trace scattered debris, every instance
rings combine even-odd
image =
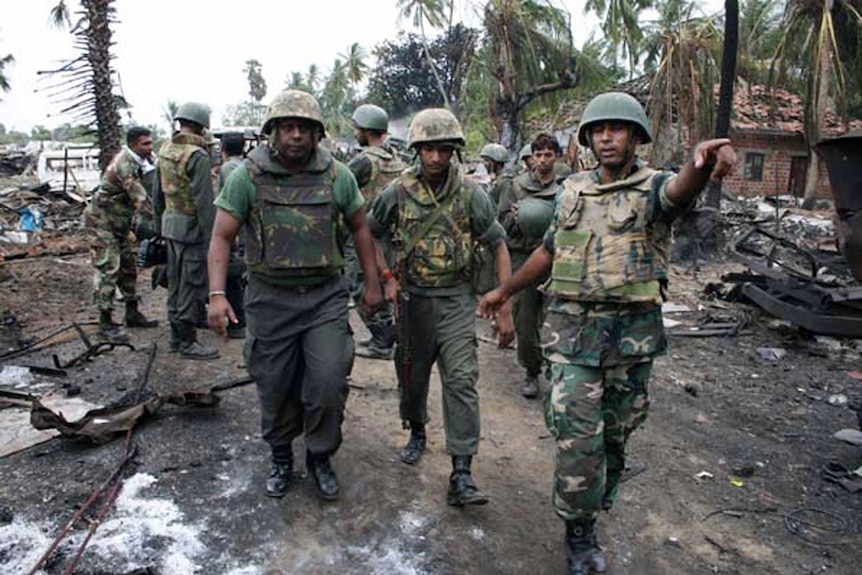
[[[837,394],[833,394],[828,397],[827,401],[830,405],[837,406],[844,406],[848,404],[848,399],[846,395],[842,393]]]
[[[862,431],[854,429],[847,428],[839,431],[832,435],[834,438],[856,446],[862,446]]]
[[[695,478],[699,480],[713,479],[715,475],[707,471],[701,471],[695,475]]]
[[[769,363],[779,363],[787,354],[787,350],[781,348],[762,347],[757,349],[758,352],[762,361]]]

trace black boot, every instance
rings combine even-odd
[[[152,320],[147,318],[143,313],[138,310],[138,301],[127,301],[126,305],[125,322],[127,327],[146,328],[153,328],[158,327],[159,323],[158,320]]]
[[[306,457],[306,465],[309,473],[312,477],[317,492],[320,498],[327,501],[331,501],[338,498],[340,491],[340,486],[336,475],[331,466],[329,455],[312,454],[309,450]]]
[[[566,540],[568,555],[568,575],[592,575],[605,573],[607,568],[606,557],[597,542],[595,527],[595,520],[576,520],[566,522]]]
[[[202,360],[209,360],[218,358],[220,355],[218,350],[214,347],[203,345],[197,341],[196,329],[193,324],[183,322],[179,324],[180,334],[182,339],[179,350],[180,356],[187,359]]]
[[[405,463],[411,465],[415,465],[420,459],[426,447],[427,442],[425,428],[424,424],[411,422],[410,427],[411,431],[410,438],[405,446],[400,453],[400,460]]]
[[[483,505],[488,503],[488,497],[478,490],[473,481],[471,474],[470,468],[472,456],[452,456],[453,471],[450,476],[450,483],[447,496],[447,503],[452,506],[461,507],[465,505]]]
[[[292,450],[289,445],[285,448],[277,448],[273,449],[272,460],[269,477],[266,481],[266,494],[271,497],[279,498],[284,496],[288,491],[292,482],[293,460]]]
[[[99,324],[97,335],[102,342],[109,343],[127,343],[131,340],[128,335],[120,325],[114,323],[112,319],[112,312],[108,310],[106,311],[100,311]]]

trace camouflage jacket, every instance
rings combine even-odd
[[[347,165],[353,173],[364,197],[369,201],[373,200],[379,192],[396,178],[402,174],[406,168],[397,152],[387,147],[370,146],[366,148]]]
[[[522,233],[512,212],[512,206],[527,197],[534,197],[543,199],[549,202],[553,202],[559,187],[556,179],[544,184],[536,178],[534,172],[526,172],[510,180],[510,184],[501,186],[498,207],[498,218],[508,237],[507,244],[511,252],[530,253],[541,245],[543,237],[526,236]]]
[[[577,173],[566,180],[557,201],[555,220],[546,235],[545,245],[553,255],[552,275],[544,290],[553,297],[549,305],[547,319],[553,333],[549,350],[552,361],[594,366],[611,366],[646,361],[666,351],[666,340],[662,323],[661,304],[666,283],[671,223],[679,212],[666,198],[665,189],[673,174],[652,170],[639,162],[635,171],[626,179],[606,185],[599,184],[597,171]]]
[[[209,156],[206,150],[206,141],[201,137],[193,134],[177,133],[159,150],[159,176],[156,181],[156,187],[153,200],[161,235],[168,239],[186,243],[209,242],[215,215],[213,187]]]
[[[128,230],[131,225],[131,219],[135,212],[140,210],[149,211],[148,198],[146,190],[141,183],[142,170],[129,148],[125,147],[116,154],[102,175],[99,189],[94,195],[88,211],[91,226],[119,231]]]
[[[245,233],[245,259],[252,273],[276,281],[300,277],[324,278],[337,274],[343,266],[343,253],[338,237],[341,215],[334,202],[333,191],[337,164],[330,153],[319,146],[310,164],[297,174],[288,172],[271,158],[269,145],[254,148],[246,160],[248,171],[257,191]]]

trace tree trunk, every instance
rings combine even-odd
[[[826,118],[828,111],[829,84],[831,71],[830,55],[831,51],[831,42],[827,39],[827,44],[818,46],[818,68],[814,76],[817,83],[813,90],[815,98],[813,104],[807,107],[809,117],[806,122],[808,126],[808,136],[807,140],[809,151],[809,162],[802,205],[802,209],[812,209],[816,202],[820,169],[818,157],[814,150],[814,146],[822,139],[822,132],[820,121]]]
[[[738,25],[739,11],[738,0],[725,0],[725,7],[726,11],[719,98],[719,102],[716,114],[715,138],[729,138],[733,101],[733,91],[736,74],[736,64],[738,44]],[[711,182],[708,187],[705,205],[716,209],[720,207],[721,187],[720,183]]]
[[[424,24],[420,23],[421,29],[422,44],[428,64],[433,74],[443,101],[443,107],[451,109],[449,98],[446,90],[440,77],[435,64],[432,58],[424,29]]]
[[[110,27],[113,0],[82,0],[82,6],[87,14],[88,27],[85,32],[87,44],[87,58],[92,68],[93,95],[100,153],[100,166],[103,171],[120,149],[121,132],[119,115],[113,90],[110,47],[112,35]]]

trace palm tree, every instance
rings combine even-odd
[[[435,79],[445,107],[450,107],[450,99],[448,95],[430,52],[425,29],[426,21],[432,28],[441,28],[446,20],[446,7],[450,8],[450,22],[451,24],[452,2],[448,4],[443,0],[397,0],[397,6],[399,10],[399,17],[412,19],[413,26],[419,28],[427,63]]]
[[[620,51],[628,61],[630,74],[633,74],[638,62],[639,49],[643,34],[639,22],[639,15],[646,9],[652,7],[654,0],[586,0],[584,11],[592,11],[603,20],[600,27],[613,47],[615,60]]]
[[[320,71],[316,64],[310,64],[306,76],[305,84],[308,92],[317,95],[318,86],[321,81]]]
[[[4,92],[8,92],[11,90],[11,86],[4,72],[5,67],[10,64],[14,63],[14,58],[10,53],[4,57],[0,58],[0,89]]]
[[[163,118],[169,126],[169,135],[173,130],[174,117],[175,117],[179,107],[179,103],[175,100],[169,99],[166,103],[162,108]]]
[[[100,164],[103,170],[120,148],[121,132],[118,99],[113,92],[113,71],[111,66],[112,24],[116,23],[114,0],[80,0],[81,8],[76,14],[77,20],[72,26],[67,5],[64,0],[60,0],[50,13],[51,20],[59,27],[71,27],[71,31],[76,37],[76,43],[82,54],[54,70],[39,73],[58,75],[62,78],[49,88],[55,97],[64,96],[65,106],[60,113],[73,114],[77,122],[96,125],[100,152]]]
[[[497,129],[501,144],[512,150],[517,149],[520,141],[521,120],[527,106],[539,97],[548,97],[558,91],[573,88],[576,84],[570,22],[568,13],[543,0],[489,0],[484,8],[483,21],[490,50],[486,51],[486,66],[496,83],[496,93],[492,103],[492,119]]]
[[[348,51],[344,54],[339,54],[339,57],[344,59],[348,78],[351,83],[354,87],[363,81],[368,71],[368,66],[365,61],[367,55],[365,50],[360,46],[358,42],[355,42],[349,46]]]
[[[848,62],[853,62],[857,68],[860,61],[858,51],[862,20],[859,0],[788,0],[782,24],[783,34],[773,60],[771,77],[777,75],[779,79],[795,79],[804,83],[806,90],[805,122],[809,149],[809,161],[804,195],[803,208],[810,208],[814,204],[820,172],[818,158],[813,148],[823,137],[826,123],[833,112],[846,112],[848,78],[846,68]]]
[[[781,13],[779,11],[779,0],[743,0],[739,8],[738,41],[739,46],[738,55],[737,76],[750,84],[762,84],[767,81],[771,59],[780,40]]]
[[[349,70],[346,63],[338,58],[334,61],[330,74],[326,79],[320,97],[320,101],[324,116],[327,120],[327,132],[331,135],[339,135],[349,133],[351,128],[345,109],[352,96],[351,83],[349,77]]]

